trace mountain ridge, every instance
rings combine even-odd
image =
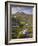
[[[33,14],[29,14],[22,12],[17,12],[14,14],[12,15],[19,14],[24,15],[22,14],[27,15],[31,15]]]

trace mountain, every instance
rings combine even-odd
[[[16,19],[25,21],[33,23],[32,22],[32,14],[27,14],[23,12],[18,12],[14,14],[13,13],[12,17],[15,16],[16,16]]]
[[[32,16],[32,14],[27,14],[23,12],[17,12],[14,14],[12,15],[18,15],[19,16],[21,15],[24,16],[22,15],[27,16]]]
[[[31,15],[33,14],[29,14],[22,12],[17,12],[14,14],[13,15],[17,14],[26,15]]]

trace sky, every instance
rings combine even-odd
[[[14,7],[14,5],[11,9],[11,13],[14,14],[17,12],[23,12],[27,14],[32,14],[32,7]]]

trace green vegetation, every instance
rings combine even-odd
[[[13,20],[18,21],[17,22],[16,21],[17,25],[14,29],[12,26],[12,32],[15,34],[12,34],[12,38],[31,38],[32,36],[32,30],[33,32],[32,27],[32,15],[23,14],[19,13],[21,14],[18,13],[17,15],[17,13],[13,16],[11,16],[11,20]],[[28,29],[25,33],[27,34],[23,34],[24,30],[24,29]],[[14,17],[15,15],[16,17],[17,18]],[[13,22],[14,22],[15,21],[13,21]],[[21,33],[20,34],[20,32],[21,32]]]

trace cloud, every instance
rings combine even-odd
[[[23,12],[28,14],[32,14],[32,7],[12,7],[11,12],[13,14],[15,14],[17,12]]]

